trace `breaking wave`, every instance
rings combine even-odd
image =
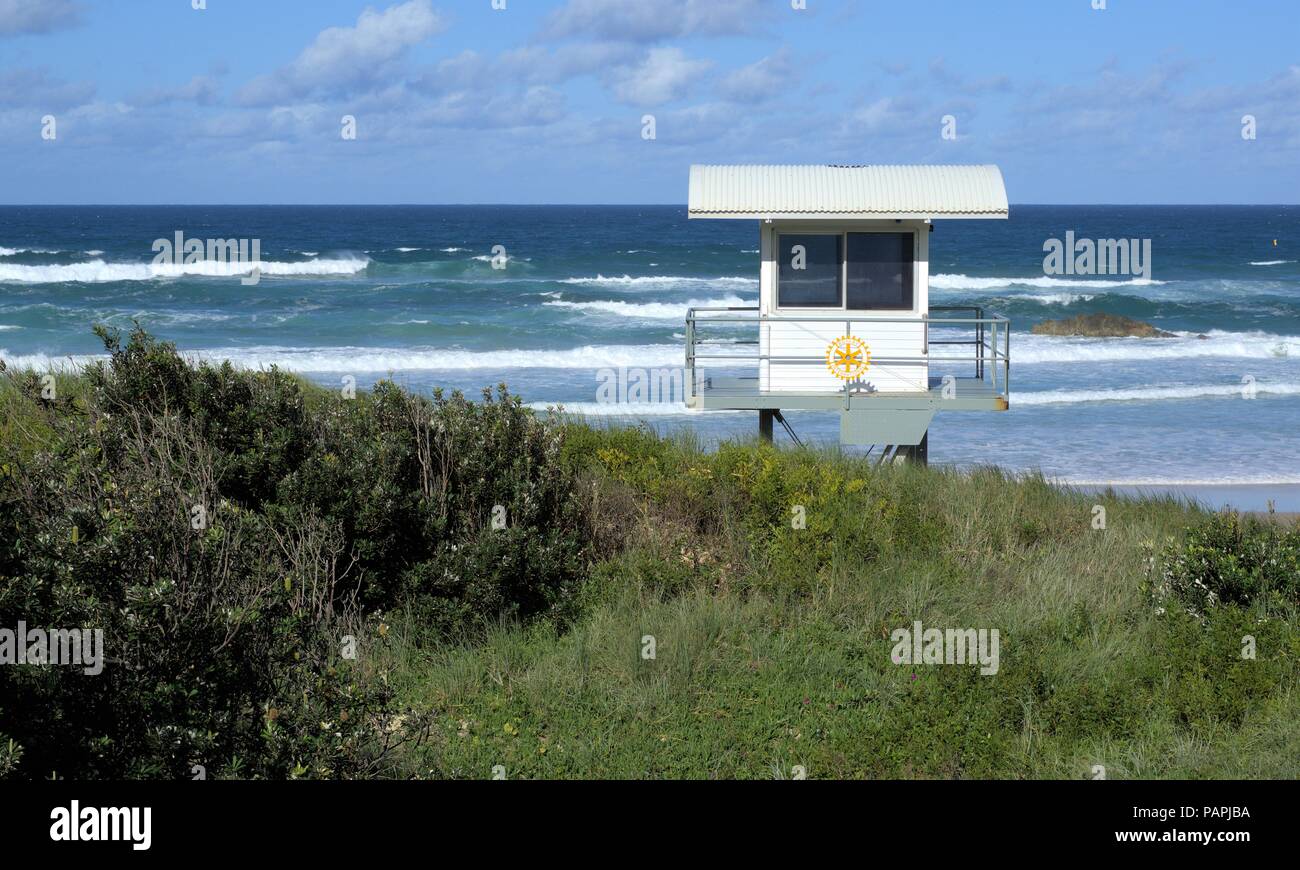
[[[929,285],[932,289],[949,290],[982,290],[1003,289],[1014,286],[1025,286],[1039,288],[1081,288],[1104,289],[1127,287],[1158,286],[1167,282],[1151,279],[1135,279],[1119,280],[1099,278],[1064,278],[1044,276],[1030,277],[973,277],[962,274],[937,274],[930,276]]]
[[[30,284],[63,283],[103,283],[121,281],[142,281],[186,277],[235,277],[248,275],[256,265],[262,276],[341,276],[354,275],[366,269],[370,261],[366,259],[344,259],[312,260],[292,263],[271,261],[258,263],[211,261],[207,260],[189,264],[109,263],[98,259],[90,262],[64,265],[24,265],[0,264],[0,281]]]
[[[732,277],[704,278],[680,276],[652,276],[634,277],[627,275],[620,277],[608,277],[599,274],[595,277],[576,277],[561,279],[558,283],[574,285],[643,287],[669,287],[677,285],[730,285],[750,287],[758,287],[758,278]]]
[[[1211,331],[1206,339],[1187,336],[1176,338],[1064,338],[1012,335],[1011,357],[1013,364],[1058,363],[1079,363],[1208,358],[1283,359],[1300,355],[1300,337],[1252,333]]]
[[[1023,393],[1013,392],[1011,398],[1012,406],[1029,406],[1107,402],[1156,401],[1219,397],[1241,398],[1245,387],[1241,384],[1217,384],[1162,387],[1145,387],[1121,389],[1086,390],[1059,390]],[[1300,383],[1272,383],[1258,382],[1254,384],[1255,395],[1300,395]]]
[[[206,349],[181,351],[189,359],[213,362],[228,360],[238,368],[259,369],[274,366],[295,372],[353,373],[364,372],[547,368],[582,369],[681,366],[685,362],[682,345],[632,345],[586,346],[564,350],[516,349],[509,350],[475,351],[422,348],[328,347],[311,348],[270,346],[233,349]],[[44,354],[10,355],[0,348],[0,358],[13,368],[47,370],[81,366],[107,357],[103,355],[52,356]]]
[[[584,301],[578,302],[556,299],[542,303],[546,306],[594,312],[632,318],[684,320],[689,308],[757,306],[757,300],[746,300],[734,295],[716,299],[692,300],[680,303],[654,302],[639,303],[615,300]]]

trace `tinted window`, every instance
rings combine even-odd
[[[842,303],[841,284],[841,260],[842,236],[836,235],[779,234],[778,239],[778,307],[840,307]]]
[[[847,308],[854,310],[877,309],[911,309],[913,305],[913,233],[849,233],[846,274]]]

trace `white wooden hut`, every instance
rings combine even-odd
[[[1006,410],[1008,406],[1009,322],[980,308],[937,307],[929,305],[929,243],[934,219],[1007,219],[1008,203],[1001,172],[996,166],[694,165],[690,171],[688,217],[760,221],[759,305],[752,308],[694,308],[686,318],[688,405],[695,408],[758,409],[761,435],[769,438],[782,409],[840,410],[842,444],[878,444],[925,461],[929,423],[937,410]]]

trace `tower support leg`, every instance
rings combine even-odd
[[[774,419],[775,421],[776,411],[769,409],[761,409],[759,412],[759,433],[760,439],[764,442],[769,443],[773,442]]]

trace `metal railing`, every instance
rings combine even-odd
[[[703,334],[701,328],[711,324],[738,324],[817,323],[844,324],[845,335],[854,334],[854,324],[859,326],[857,334],[869,333],[870,325],[895,323],[924,325],[922,354],[913,356],[871,356],[872,365],[926,364],[931,377],[935,368],[950,363],[972,364],[973,378],[987,384],[995,394],[1009,395],[1010,339],[1010,321],[1002,315],[987,313],[979,306],[932,306],[923,317],[881,316],[847,312],[832,315],[778,314],[761,315],[758,307],[698,307],[688,309],[685,328],[687,388],[691,395],[698,393],[697,362],[709,361],[706,365],[727,364],[728,368],[756,365],[761,373],[762,363],[825,365],[825,354],[775,355],[763,351],[761,339],[747,340]],[[970,347],[974,351],[967,355],[930,355],[930,346]],[[760,348],[752,353],[708,353],[699,349],[718,346],[735,347],[754,346]],[[931,329],[970,328],[969,337],[931,337]],[[971,316],[950,316],[955,312],[969,312]],[[849,391],[852,385],[847,382],[840,392]]]

